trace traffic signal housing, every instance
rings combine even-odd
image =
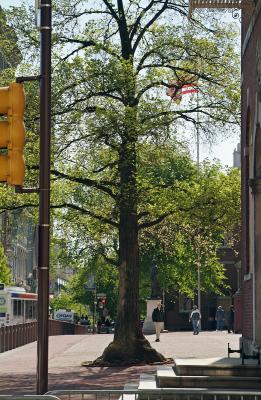
[[[98,308],[104,309],[103,308],[105,307],[106,303],[106,297],[98,297],[97,302]]]
[[[20,83],[11,83],[9,86],[0,88],[0,114],[2,118],[0,121],[0,182],[6,182],[10,185],[19,186],[23,186],[25,171],[25,164],[23,155],[23,151],[25,142],[25,128],[23,119],[25,107],[25,95],[23,85]]]

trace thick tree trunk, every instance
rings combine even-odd
[[[120,262],[119,272],[120,276],[119,283],[119,292],[115,333],[114,340],[105,350],[103,354],[96,362],[107,362],[115,364],[130,364],[144,362],[149,363],[154,362],[165,361],[164,357],[151,347],[149,342],[145,338],[141,330],[138,305],[139,299],[139,256],[138,233],[137,208],[136,160],[136,143],[130,136],[122,144],[119,157],[120,189],[119,209],[120,213],[119,236]]]

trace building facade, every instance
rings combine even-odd
[[[243,277],[242,284],[242,341],[246,352],[250,353],[261,346],[261,229],[261,118],[261,0],[253,0],[252,7],[243,8],[242,13],[242,65],[241,88],[241,112],[242,116],[241,139],[242,190],[242,245],[241,243]]]
[[[37,287],[36,275],[37,265],[38,237],[36,228],[31,217],[26,215],[26,211],[18,210],[11,211],[5,211],[0,214],[0,241],[4,248],[11,271],[12,281],[14,285],[23,287],[30,292],[35,292]]]

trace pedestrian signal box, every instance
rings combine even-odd
[[[1,117],[0,124],[0,182],[6,182],[10,185],[19,186],[23,186],[25,171],[25,165],[23,156],[23,152],[25,141],[25,128],[23,119],[25,107],[25,95],[23,85],[20,83],[12,83],[7,87],[0,88],[0,113]]]

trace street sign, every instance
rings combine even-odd
[[[83,285],[86,290],[89,291],[94,291],[96,290],[95,277],[94,275],[90,275],[87,280],[87,282]]]
[[[54,311],[54,320],[65,321],[73,323],[74,321],[74,317],[75,313],[71,311],[61,310],[58,310]]]
[[[95,291],[96,289],[96,287],[90,287],[86,284],[82,285],[84,286],[84,290],[85,289],[88,291]]]

